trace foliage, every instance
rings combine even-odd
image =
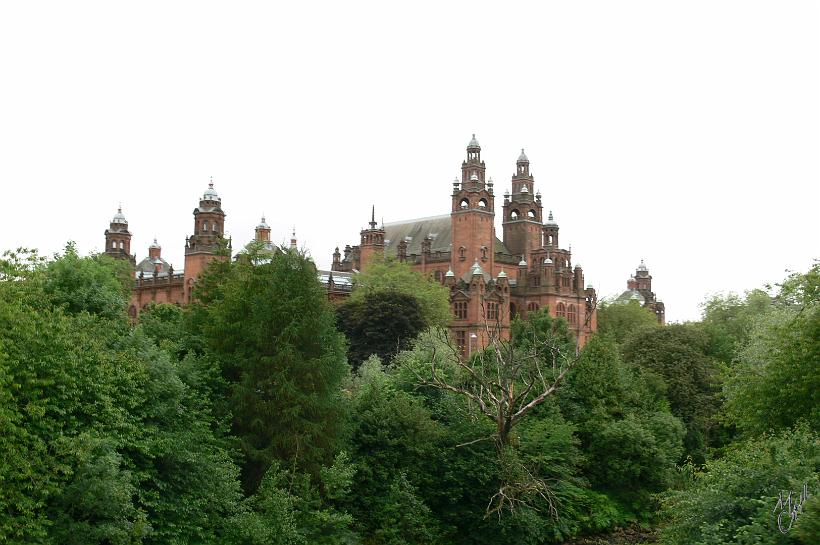
[[[630,339],[623,347],[624,359],[660,376],[666,385],[666,393],[673,414],[684,422],[687,432],[684,442],[686,452],[699,460],[704,459],[711,429],[718,406],[718,369],[713,359],[708,356],[709,337],[702,329],[692,324],[673,324],[662,328],[646,330]]]
[[[270,465],[278,459],[315,474],[319,467],[330,459],[338,435],[340,418],[339,387],[346,373],[343,336],[334,328],[334,316],[322,286],[317,282],[315,265],[303,255],[293,251],[279,252],[262,262],[252,259],[217,265],[199,296],[208,303],[192,309],[197,315],[191,321],[203,338],[228,387],[229,407],[233,417],[233,432],[239,437],[246,460],[243,470],[243,481],[246,491],[253,492]]]
[[[746,433],[755,434],[792,427],[801,419],[806,419],[814,429],[820,429],[820,374],[817,367],[820,359],[820,296],[811,283],[816,283],[818,265],[803,277],[793,275],[784,286],[784,294],[776,308],[758,318],[752,329],[749,343],[739,351],[738,358],[727,379],[724,390],[726,401],[725,410],[726,418]],[[802,289],[800,284],[806,285],[809,289]]]
[[[366,270],[354,278],[355,287],[351,295],[351,301],[362,301],[367,294],[385,290],[394,291],[411,296],[417,299],[422,312],[424,322],[430,326],[446,326],[452,319],[449,301],[449,290],[440,284],[414,271],[408,264],[377,254],[368,262]]]
[[[397,291],[382,290],[366,293],[364,298],[347,301],[336,308],[336,327],[346,335],[349,344],[347,357],[354,368],[374,353],[384,362],[389,364],[397,352],[410,348],[411,343],[426,326],[418,300],[414,297]]]
[[[796,492],[798,496],[805,484],[812,495],[820,488],[820,437],[803,425],[792,430],[775,435],[765,435],[751,438],[729,450],[723,458],[708,462],[703,469],[685,468],[693,477],[689,486],[682,490],[671,492],[664,496],[663,507],[669,522],[662,534],[663,542],[669,544],[692,545],[725,543],[774,545],[797,543],[801,533],[806,537],[815,513],[804,512],[798,520],[797,528],[803,526],[802,532],[795,529],[783,535],[777,527],[777,502],[781,493]],[[804,543],[816,543],[816,535]]]
[[[660,328],[657,317],[653,312],[636,301],[630,301],[626,304],[604,303],[599,306],[597,315],[598,333],[605,335],[612,335],[618,344],[622,344],[631,336],[644,329]]]
[[[730,363],[734,361],[738,352],[749,340],[754,321],[761,315],[765,314],[772,307],[773,299],[767,292],[758,289],[747,292],[743,298],[734,293],[713,296],[702,305],[703,311],[703,318],[702,322],[704,329],[710,336],[709,355],[723,362]]]

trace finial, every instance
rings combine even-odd
[[[213,188],[213,176],[210,176],[209,187],[209,188]]]
[[[118,205],[118,213],[122,213],[122,206],[121,201]]]

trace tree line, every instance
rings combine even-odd
[[[58,544],[526,544],[559,543],[629,527],[647,530],[647,538],[671,544],[762,543],[817,543],[818,531],[820,388],[820,266],[789,275],[779,286],[706,300],[701,321],[660,327],[652,313],[637,305],[603,305],[599,310],[599,331],[579,354],[565,321],[541,310],[511,324],[511,341],[462,357],[443,331],[450,318],[448,291],[398,263],[383,260],[361,275],[349,301],[331,306],[311,259],[290,249],[213,263],[199,280],[191,306],[149,305],[133,325],[125,312],[133,278],[128,264],[102,255],[80,256],[70,244],[63,253],[46,259],[31,251],[5,252],[0,268],[0,542]],[[778,527],[776,505],[780,492],[803,490],[811,493],[784,534]]]

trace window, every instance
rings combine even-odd
[[[119,247],[120,249],[124,249],[124,242],[122,241],[119,242]]]
[[[442,271],[438,270],[434,272],[434,277],[436,281],[441,282],[443,281],[443,275]]]
[[[469,200],[465,198],[460,201],[460,207],[461,209],[465,209],[469,208]]]
[[[531,287],[540,287],[541,283],[541,279],[540,276],[534,276],[530,277],[530,283]]]
[[[480,209],[486,209],[488,204],[486,199],[482,198],[481,200],[480,198],[478,205]]]
[[[466,353],[467,347],[467,337],[465,331],[455,331],[455,338],[456,342],[462,354]]]
[[[539,310],[539,306],[537,303],[533,302],[529,302],[527,306],[527,311],[530,312],[534,312]]]
[[[117,241],[112,241],[112,249],[116,249],[117,247]]]
[[[454,312],[456,319],[463,320],[467,319],[467,301],[456,301],[454,304]]]
[[[511,320],[516,318],[517,314],[517,308],[515,304],[514,303],[510,303],[510,318]]]
[[[564,303],[560,301],[557,305],[556,310],[556,316],[559,317],[566,317],[566,308]]]
[[[567,319],[570,325],[571,324],[576,324],[577,320],[577,316],[576,309],[575,305],[570,305],[568,306],[567,311]]]
[[[498,320],[499,316],[499,306],[497,302],[488,302],[487,305],[487,316],[486,316],[488,320]]]
[[[535,219],[537,215],[535,210],[531,209],[528,213],[528,217],[531,219]]]
[[[516,220],[519,218],[520,214],[519,210],[515,209],[513,209],[510,213],[510,217],[512,220]]]

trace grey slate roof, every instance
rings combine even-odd
[[[160,267],[159,266],[158,276],[163,276],[167,275],[170,269],[170,264],[162,258],[151,259],[150,257],[146,257],[136,265],[135,273],[135,277],[139,277],[140,272],[143,272],[145,278],[149,278],[153,276],[156,264],[159,263]],[[174,270],[175,274],[184,272],[181,269],[179,270]]]
[[[415,219],[384,224],[385,236],[385,250],[388,255],[396,255],[399,242],[410,237],[407,241],[407,255],[421,255],[421,244],[426,235],[431,237],[431,252],[448,252],[453,250],[452,245],[451,217],[448,213],[444,215]],[[494,251],[509,254],[508,250],[500,239],[496,237]]]
[[[638,290],[634,289],[632,290],[627,290],[617,297],[614,302],[622,304],[628,303],[633,300],[639,301],[638,302],[643,305],[645,302],[645,298]]]

